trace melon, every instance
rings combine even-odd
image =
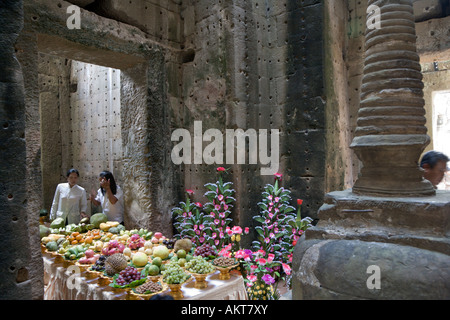
[[[143,252],[138,252],[134,254],[132,258],[132,263],[137,267],[144,267],[148,262],[148,256]]]
[[[166,246],[162,245],[153,248],[153,255],[154,257],[158,257],[162,259],[163,260],[168,258],[169,254],[169,250]]]
[[[91,224],[95,225],[94,226],[94,228],[98,229],[99,228],[101,223],[106,223],[108,220],[107,216],[103,213],[97,213],[93,215],[92,215],[90,219]]]

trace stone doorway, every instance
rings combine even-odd
[[[172,203],[175,177],[170,159],[163,156],[171,150],[170,131],[166,105],[165,86],[167,69],[165,57],[167,53],[162,47],[146,38],[145,34],[134,27],[101,17],[87,11],[81,11],[81,29],[70,29],[66,26],[68,2],[43,1],[38,4],[24,1],[24,26],[15,45],[16,56],[22,68],[25,92],[25,130],[24,139],[26,146],[26,205],[31,261],[28,268],[31,281],[33,299],[42,298],[43,278],[42,262],[39,244],[38,212],[51,203],[56,185],[64,179],[66,167],[82,167],[84,181],[78,181],[84,184],[88,192],[91,184],[87,179],[95,179],[100,170],[108,168],[120,177],[119,182],[124,189],[125,223],[128,228],[152,226],[170,236],[170,207]],[[110,97],[118,99],[119,112],[112,109],[115,121],[111,126],[116,129],[103,135],[109,142],[103,151],[91,143],[90,150],[83,149],[89,123],[88,118],[100,114],[61,112],[61,105],[69,108],[75,106],[75,94],[79,88],[71,77],[71,65],[87,66],[104,72],[121,73],[114,76],[117,89]],[[103,160],[99,163],[83,156],[94,154]],[[116,155],[109,159],[106,153],[107,146],[113,154],[116,149]],[[53,65],[52,71],[44,66],[43,59]],[[116,145],[111,149],[111,142]],[[101,104],[97,98],[97,105]]]

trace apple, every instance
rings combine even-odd
[[[155,238],[159,239],[164,235],[160,232],[156,232],[154,235]]]

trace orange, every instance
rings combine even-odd
[[[79,243],[78,242],[77,240],[73,240],[71,243],[71,245],[75,245]]]

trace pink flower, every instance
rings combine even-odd
[[[200,243],[202,243],[206,240],[205,239],[204,237],[200,237],[199,240]]]
[[[220,241],[219,240],[215,240],[214,242],[216,246],[218,246]]]
[[[226,232],[229,236],[233,235],[233,231],[231,229],[227,229],[229,230],[226,230]]]
[[[249,280],[253,283],[257,281],[257,276],[253,275],[248,275],[247,278]]]
[[[218,194],[218,200],[221,201],[222,201],[224,197],[223,196],[221,193],[219,196]]]
[[[201,208],[202,206],[203,205],[199,202],[196,202],[195,204],[196,206]]]
[[[291,269],[290,266],[284,263],[282,263],[282,265],[284,272],[288,275],[292,274],[291,273]]]
[[[266,252],[263,250],[262,249],[258,250],[255,254],[255,255],[260,256],[265,256]]]
[[[280,198],[279,197],[275,197],[274,201],[277,202],[279,202]]]
[[[302,205],[303,201],[304,200],[298,199],[297,198],[297,203],[298,205]]]
[[[262,258],[255,260],[261,265],[265,265],[267,263],[266,259]]]
[[[225,212],[219,212],[219,217],[221,218],[225,218]]]
[[[221,208],[221,206],[220,205],[216,205],[214,206],[215,210],[220,210]]]
[[[235,257],[239,259],[241,259],[245,258],[246,254],[244,250],[239,250],[235,253]]]
[[[235,234],[242,234],[242,228],[239,226],[235,226],[232,228],[232,232]]]
[[[273,175],[277,178],[281,178],[280,179],[282,178],[282,174],[278,173],[276,173]]]
[[[218,236],[217,235],[215,232],[213,232],[211,237],[214,239]]]
[[[215,225],[217,225],[221,222],[220,221],[219,219],[215,219],[214,222]]]
[[[272,194],[271,196],[270,194],[267,198],[270,200],[274,199],[273,198]]]
[[[184,216],[182,217],[187,217],[187,213],[185,212],[184,211],[182,215]]]
[[[215,217],[215,213],[213,212],[211,212],[210,215],[211,217]]]
[[[193,229],[195,232],[198,228],[198,226],[196,225],[195,226],[194,224]]]
[[[194,194],[194,191],[190,189],[187,189],[186,192],[190,195]]]
[[[219,172],[223,172],[227,170],[223,167],[218,167],[217,170]]]
[[[266,238],[264,239],[265,243],[269,243],[270,241],[270,239],[268,238]]]
[[[267,262],[270,263],[272,262],[275,256],[274,254],[270,253],[269,252]]]
[[[247,227],[245,227],[244,232],[246,234],[250,233],[249,232],[249,228]]]

